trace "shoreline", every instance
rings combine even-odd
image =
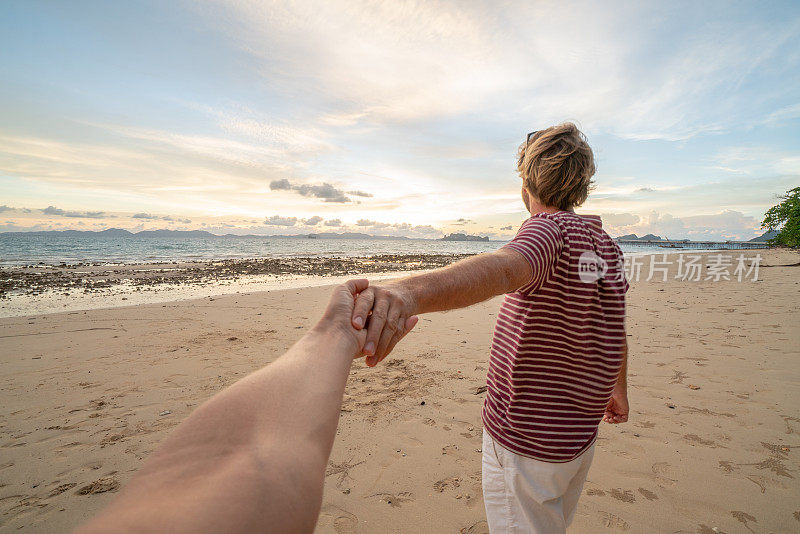
[[[445,266],[475,254],[389,254],[355,257],[314,257],[268,258],[183,262],[162,262],[127,264],[110,264],[42,265],[0,268],[0,318],[110,308],[143,304],[157,304],[202,298],[211,298],[234,294],[334,285],[356,276],[379,280],[414,274]],[[745,254],[749,251],[738,249],[688,250],[670,250],[661,252],[646,251],[625,253],[626,258],[691,254]],[[754,254],[763,249],[753,249]]]

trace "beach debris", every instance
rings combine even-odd
[[[423,406],[427,403],[423,400],[423,401],[420,402],[420,405]]]
[[[676,407],[675,405],[671,404],[667,404],[667,407],[671,409],[675,409]]]
[[[700,386],[694,385],[689,383],[688,388],[692,390],[697,390],[701,389]]]
[[[486,392],[488,387],[487,385],[483,385],[475,388],[474,394],[477,395],[479,395]]]
[[[232,336],[231,336],[227,338],[227,341],[234,341],[238,340],[238,337]]]
[[[165,410],[161,412],[160,411],[159,416],[163,416],[170,415],[172,412],[169,410]]]
[[[350,494],[351,490],[349,488],[344,490],[341,492],[344,494]]]

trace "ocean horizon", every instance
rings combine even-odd
[[[507,240],[473,241],[448,241],[440,239],[418,239],[384,236],[372,236],[360,238],[314,238],[290,236],[178,235],[154,235],[138,238],[89,233],[77,234],[50,233],[7,233],[0,235],[0,267],[17,267],[29,265],[125,264],[208,261],[263,258],[322,257],[368,257],[378,255],[421,255],[477,254],[496,250],[505,244]],[[730,249],[764,247],[764,243],[688,242],[639,243],[626,241],[619,244],[625,254],[638,254],[675,252],[679,249],[698,250]]]

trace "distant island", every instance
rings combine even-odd
[[[636,234],[628,234],[614,238],[618,241],[663,241],[662,237],[651,234],[646,235],[639,238]]]
[[[489,238],[485,236],[479,236],[469,235],[461,233],[452,233],[440,239],[440,240],[445,241],[475,241],[488,242]]]

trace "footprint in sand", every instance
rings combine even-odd
[[[445,455],[455,455],[458,450],[458,446],[454,444],[453,444],[448,445],[444,446],[446,447],[442,447],[442,454]]]
[[[460,528],[460,534],[489,534],[488,524],[484,519],[467,527]]]
[[[757,519],[753,516],[745,512],[741,511],[730,511],[731,515],[738,521],[742,523],[749,531],[754,532],[748,525],[749,522],[757,523]]]
[[[638,492],[642,495],[648,500],[652,501],[653,500],[658,500],[658,496],[654,493],[644,488],[639,487],[641,488],[638,488]]]
[[[635,496],[631,490],[624,490],[620,488],[614,488],[610,490],[610,495],[614,498],[623,502],[630,503],[635,503]]]
[[[62,484],[51,490],[48,495],[48,499],[54,497],[71,489],[77,485],[77,483],[65,483],[67,484]]]
[[[653,464],[651,468],[653,475],[654,481],[660,484],[667,485],[674,485],[677,481],[676,479],[672,479],[665,476],[669,471],[672,467],[666,462],[658,462]]]
[[[358,518],[353,514],[339,507],[329,504],[325,504],[322,508],[320,515],[321,522],[325,518],[331,518],[331,522],[334,529],[337,534],[356,534],[358,531]]]
[[[445,489],[450,488],[456,488],[460,487],[461,477],[452,476],[451,477],[447,477],[436,482],[435,482],[433,486],[436,491],[440,493],[444,492]]]
[[[720,469],[721,469],[727,473],[731,473],[735,470],[739,468],[730,461],[720,461],[718,462]]]
[[[355,534],[359,531],[357,529],[358,523],[357,519],[352,515],[343,515],[336,517],[333,521],[334,530],[339,534]]]
[[[620,517],[614,514],[600,510],[599,514],[601,522],[604,527],[622,531],[626,531],[630,529],[630,525]]]
[[[688,441],[692,444],[697,444],[714,448],[721,447],[721,446],[717,444],[712,440],[706,440],[695,434],[688,434],[683,436],[684,439]]]
[[[81,495],[89,495],[110,492],[114,492],[118,490],[121,484],[115,479],[111,477],[104,477],[95,481],[88,485],[82,487],[76,491],[76,494]]]

